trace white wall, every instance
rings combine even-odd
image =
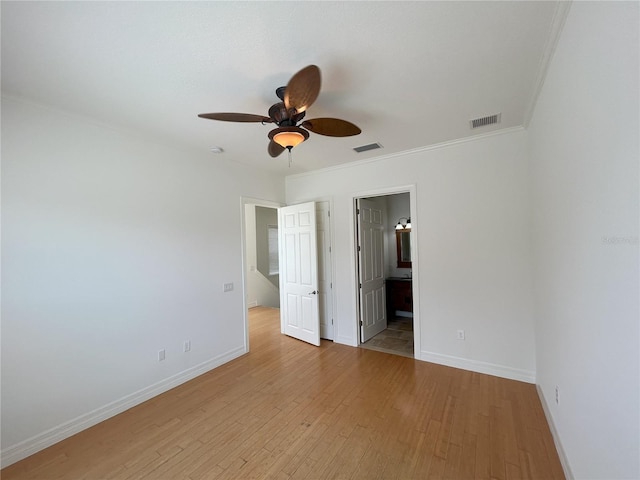
[[[279,287],[279,274],[269,274],[271,260],[269,250],[269,226],[278,226],[278,220],[277,209],[268,207],[256,206],[256,241],[257,263],[257,269],[277,290]],[[275,307],[280,306],[276,303]]]
[[[258,298],[260,294],[259,289],[259,285],[256,273],[257,269],[256,235],[255,214],[255,204],[244,204],[245,212],[245,236],[246,284],[246,303],[249,308],[254,307],[259,305]]]
[[[242,288],[241,195],[282,202],[284,195],[283,180],[205,154],[183,151],[142,140],[64,113],[2,97],[2,458],[5,465],[245,352]],[[234,282],[234,292],[222,293],[225,282]],[[191,352],[182,353],[184,340],[191,340]],[[158,362],[159,349],[166,349],[166,361]]]
[[[420,291],[413,305],[419,304],[420,358],[533,382],[535,368],[532,314],[528,185],[524,130],[518,130],[476,140],[314,173],[287,177],[287,203],[291,204],[332,195],[334,204],[333,219],[335,242],[336,342],[357,345],[355,269],[353,242],[353,198],[399,187],[398,191],[407,190],[406,185],[416,184],[416,207],[412,214],[412,223],[419,256],[418,268],[414,268],[414,283]],[[466,329],[466,341],[456,340],[456,329]]]
[[[582,479],[640,478],[639,384],[638,229],[639,91],[638,2],[575,2],[572,6],[536,108],[529,132],[530,139],[535,263],[537,380],[573,476]],[[555,402],[555,385],[559,387],[559,404]]]

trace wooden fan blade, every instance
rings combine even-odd
[[[352,123],[344,120],[332,118],[317,118],[304,121],[301,125],[304,128],[310,131],[321,135],[337,137],[345,137],[361,134],[361,129]]]
[[[273,122],[271,118],[265,116],[253,114],[237,113],[208,113],[206,114],[199,114],[198,117],[207,119],[223,121],[236,122],[252,122],[271,123]]]
[[[285,148],[280,145],[272,140],[269,144],[268,147],[268,152],[270,156],[275,158],[276,157],[280,155],[285,149]]]
[[[309,65],[298,72],[292,77],[287,85],[284,96],[284,102],[287,109],[293,108],[299,113],[303,112],[308,109],[311,104],[316,100],[320,91],[321,83],[321,77],[319,68],[314,65]]]

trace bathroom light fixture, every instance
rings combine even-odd
[[[395,228],[396,230],[400,230],[411,229],[411,221],[410,217],[401,217],[398,221],[398,222]],[[403,224],[403,220],[405,221]]]

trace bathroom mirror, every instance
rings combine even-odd
[[[397,268],[412,268],[411,256],[410,233],[410,229],[404,229],[402,230],[396,230],[397,256]]]

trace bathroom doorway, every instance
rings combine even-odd
[[[410,192],[400,192],[391,194],[355,198],[355,232],[357,268],[359,347],[415,358],[415,341],[413,287],[414,264],[411,253],[411,202]]]

